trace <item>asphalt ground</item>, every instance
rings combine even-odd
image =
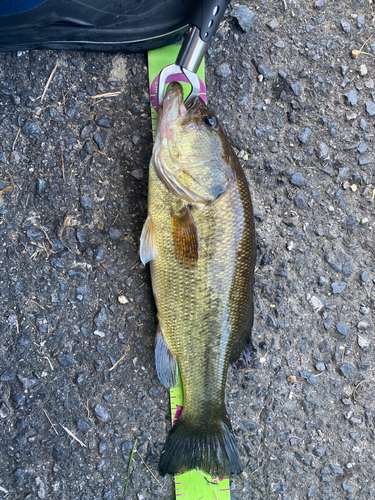
[[[255,290],[254,362],[243,370],[228,369],[227,403],[245,471],[231,480],[231,499],[366,499],[375,498],[374,393],[374,228],[375,18],[371,0],[265,1],[231,5],[205,59],[208,102],[218,115],[240,159],[250,184],[255,212],[258,247]],[[155,312],[148,268],[139,263],[139,238],[146,214],[148,165],[152,149],[146,55],[45,51],[0,54],[0,492],[0,498],[15,499],[108,500],[122,498],[131,448],[137,438],[127,495],[130,499],[173,498],[173,479],[158,477],[157,466],[170,425],[168,393],[157,379],[154,363]]]

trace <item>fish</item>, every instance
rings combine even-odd
[[[159,115],[156,136],[149,169],[148,214],[140,237],[140,256],[143,264],[149,263],[158,321],[155,345],[155,360],[158,377],[166,388],[176,387],[179,372],[183,383],[184,405],[181,414],[168,436],[159,464],[159,474],[179,474],[195,468],[214,476],[224,477],[242,472],[241,461],[225,403],[225,386],[229,364],[246,365],[252,358],[251,330],[253,323],[253,289],[256,246],[253,210],[248,184],[243,169],[214,112],[209,109],[200,97],[196,97],[189,107],[185,107],[182,87],[177,81],[168,85]]]

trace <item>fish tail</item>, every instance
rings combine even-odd
[[[178,474],[195,469],[199,469],[213,476],[224,477],[242,472],[242,466],[230,422],[227,416],[222,420],[211,423],[207,421],[203,424],[198,425],[184,420],[183,413],[168,436],[164,451],[162,454],[159,466],[159,472],[163,477],[166,473],[173,475]]]

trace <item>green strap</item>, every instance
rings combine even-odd
[[[221,479],[210,476],[200,471],[195,470],[175,476],[175,481],[176,499],[193,500],[230,500],[230,491],[229,478]],[[170,46],[148,52],[149,79],[151,108],[152,130],[154,139],[156,131],[158,115],[156,110],[157,104],[157,77],[162,69],[166,66],[175,62],[180,46]],[[170,390],[170,396],[172,423],[174,424],[182,410],[184,398],[181,378],[179,377],[178,385]],[[204,60],[197,73],[202,82],[204,83]],[[190,84],[181,82],[184,89],[185,97],[190,91]],[[201,92],[201,97],[205,99],[205,92]]]

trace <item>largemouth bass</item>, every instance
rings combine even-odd
[[[247,182],[236,155],[214,114],[198,96],[189,108],[184,106],[182,86],[174,81],[168,87],[159,116],[158,126],[149,174],[148,215],[141,236],[140,254],[143,263],[150,261],[152,285],[158,313],[158,324],[155,355],[157,373],[162,383],[168,388],[176,385],[180,369],[183,384],[184,404],[182,413],[169,435],[160,461],[159,470],[162,475],[179,473],[198,468],[212,475],[224,477],[243,470],[225,405],[224,396],[228,364],[237,362],[248,363],[251,355],[251,330],[253,322],[253,277],[256,246],[252,205]]]

